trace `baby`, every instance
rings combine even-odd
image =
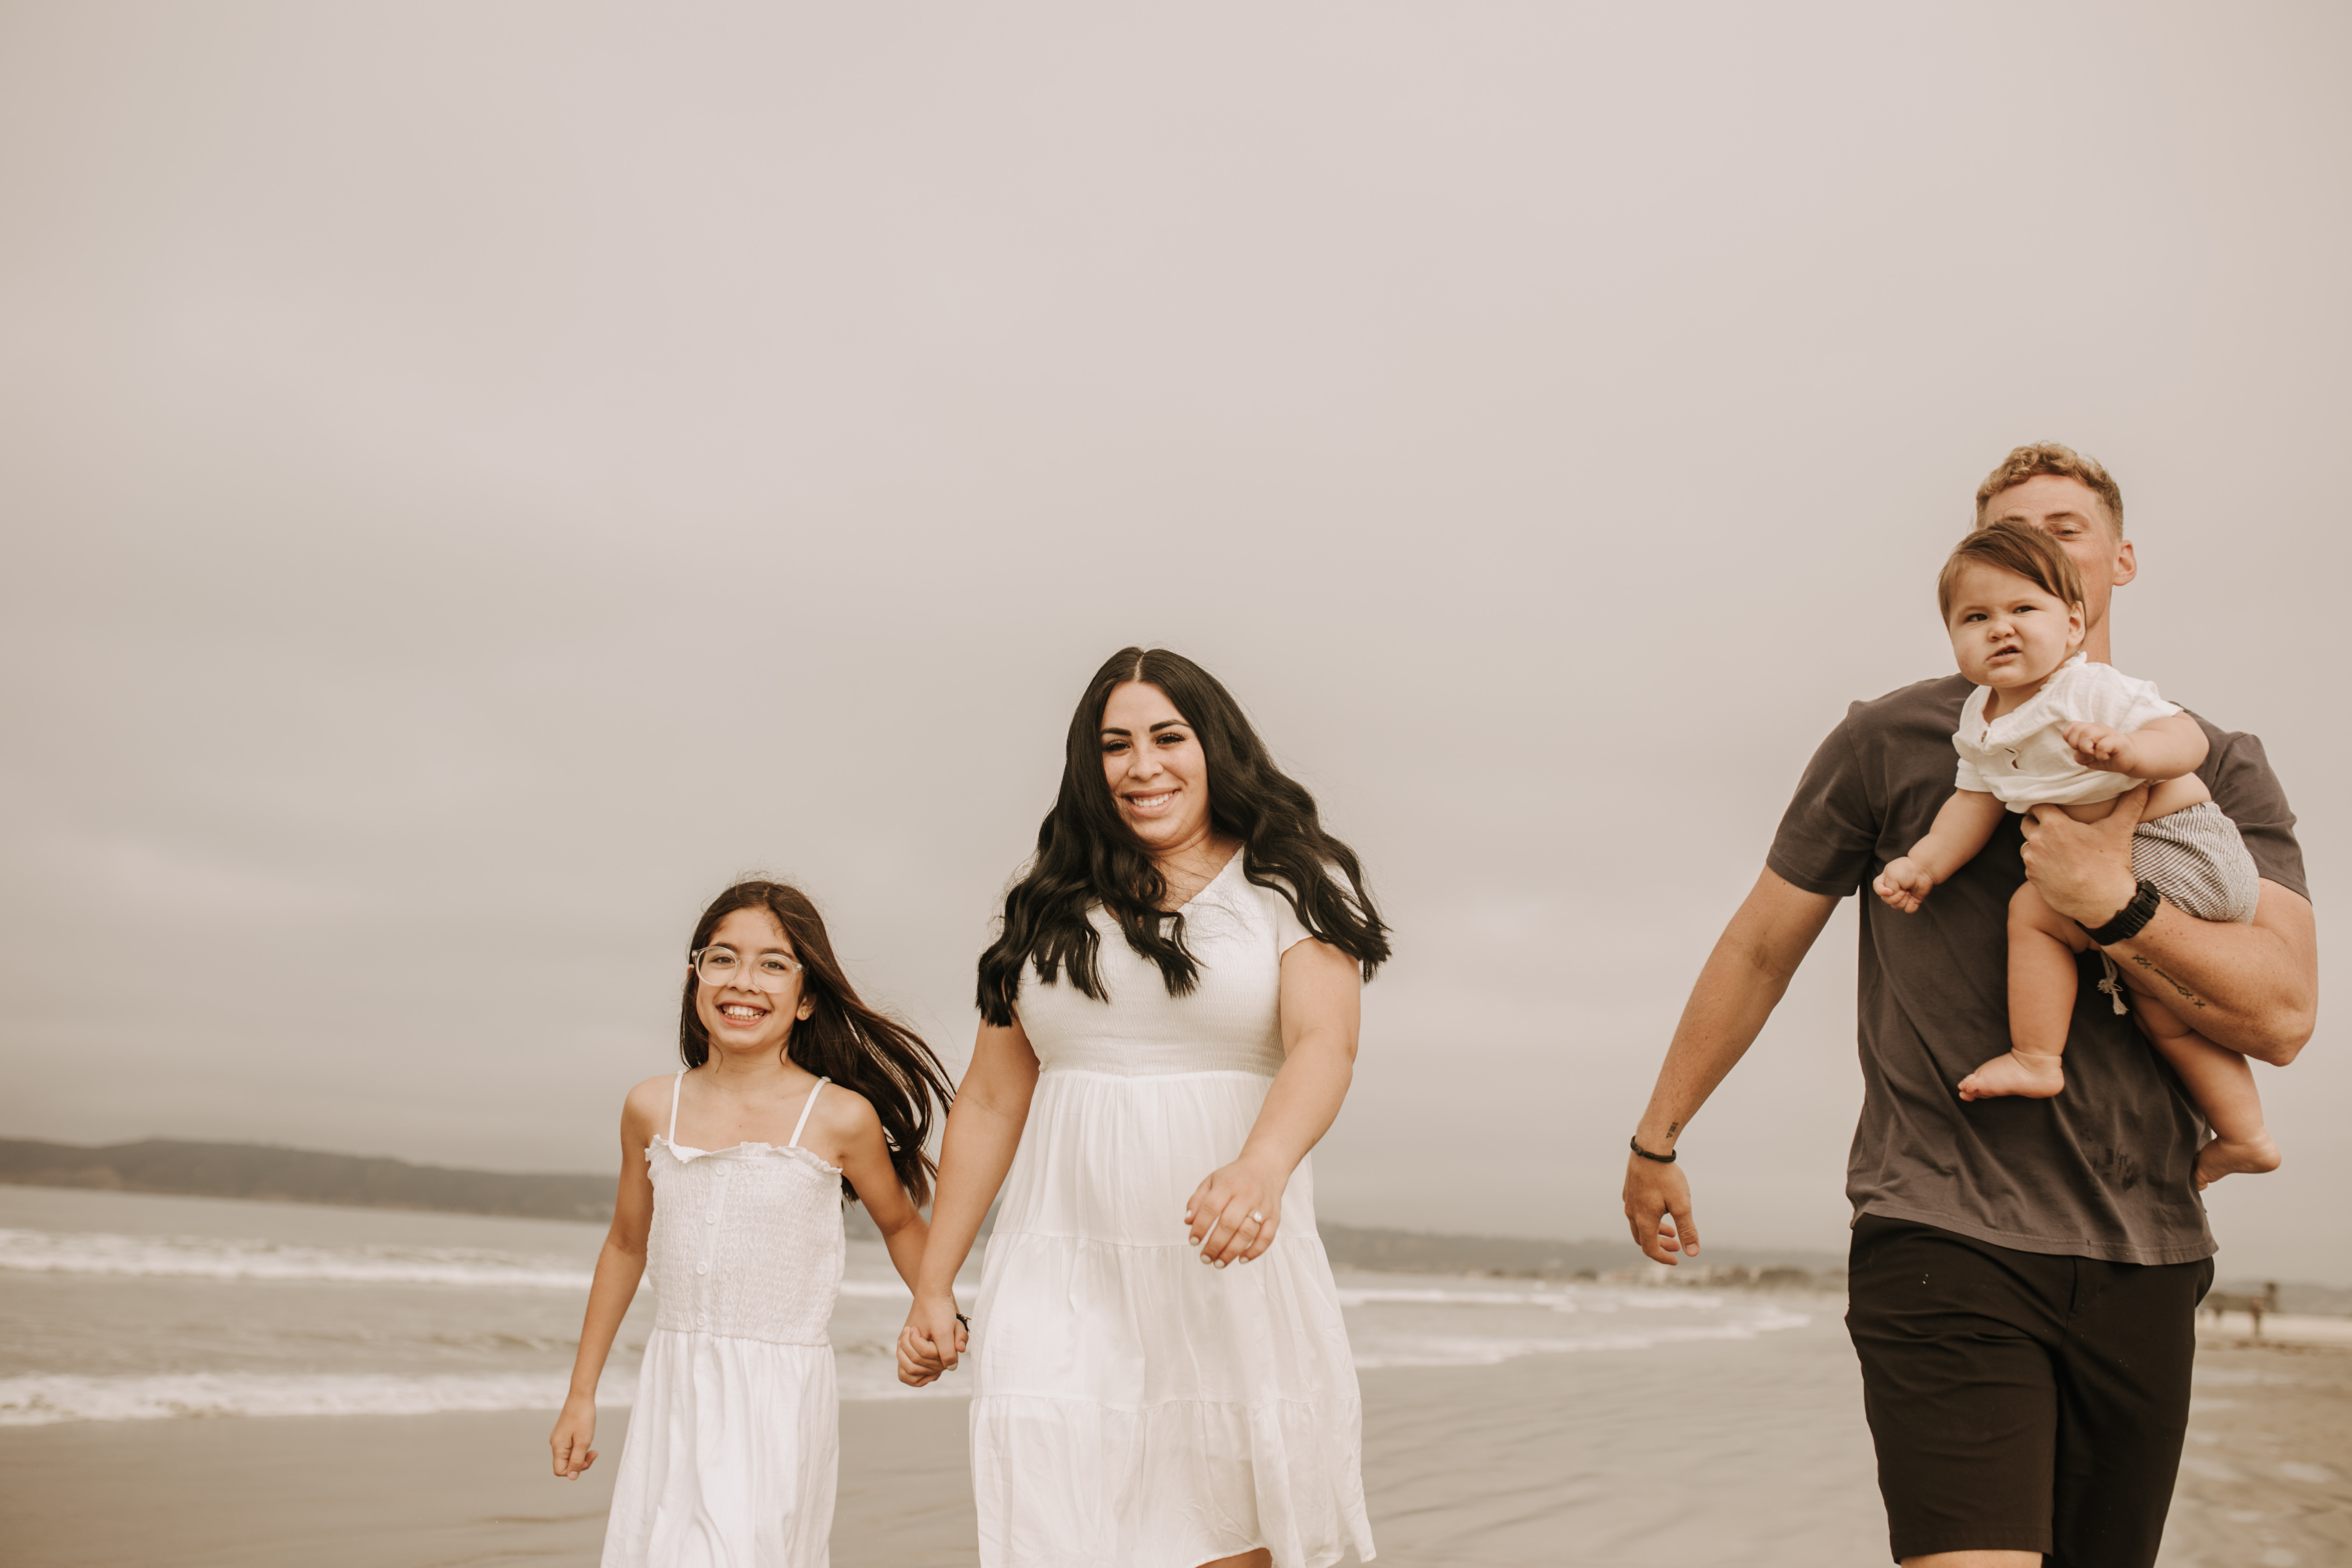
[[[2258,872],[2235,827],[2195,774],[2209,748],[2200,725],[2150,685],[2084,658],[2084,596],[2075,563],[2047,534],[2022,523],[2002,521],[1971,534],[1954,550],[1938,580],[1938,600],[1961,673],[1976,682],[1952,740],[1959,756],[1955,792],[1909,855],[1892,860],[1872,886],[1886,903],[1908,914],[1986,846],[2003,815],[2049,804],[2086,823],[2107,816],[2118,797],[2145,782],[2152,786],[2133,839],[2134,873],[2188,914],[2201,920],[2251,921],[2258,900]],[[2009,919],[2009,997],[2012,1050],[1982,1064],[1958,1085],[1961,1098],[2053,1097],[2063,1089],[2062,1060],[2077,990],[2076,955],[2095,946],[2082,926],[2053,910],[2029,881],[2011,899]],[[2199,1153],[2197,1187],[2231,1173],[2273,1171],[2280,1163],[2246,1059],[2205,1039],[2163,1001],[2132,991],[2129,1012],[2181,1079],[2216,1135]],[[2111,962],[2101,987],[2126,1011],[2125,993]]]

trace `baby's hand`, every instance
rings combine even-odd
[[[2078,766],[2131,774],[2137,762],[2137,749],[2130,733],[2092,721],[2075,721],[2062,731],[2062,737],[2072,749]]]
[[[1873,889],[1885,903],[1906,914],[1916,912],[1934,887],[1934,880],[1926,868],[1907,856],[1892,860],[1874,881]]]

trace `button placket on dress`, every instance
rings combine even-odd
[[[707,1184],[703,1203],[704,1233],[696,1264],[696,1322],[698,1329],[708,1329],[712,1306],[710,1273],[721,1208],[725,1195],[732,1184],[725,1179],[730,1174],[731,1166],[715,1162],[711,1168],[712,1180]]]

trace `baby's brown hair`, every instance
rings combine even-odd
[[[1984,526],[1966,536],[1954,549],[1938,574],[1937,594],[1940,615],[1948,623],[1958,574],[1969,564],[1979,563],[1999,567],[2027,579],[2072,607],[2084,605],[2085,595],[2077,564],[2048,534],[2026,523],[2005,519]]]

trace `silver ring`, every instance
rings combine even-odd
[[[1249,1216],[1251,1220],[1262,1224],[1265,1220],[1262,1213],[1253,1211]]]

